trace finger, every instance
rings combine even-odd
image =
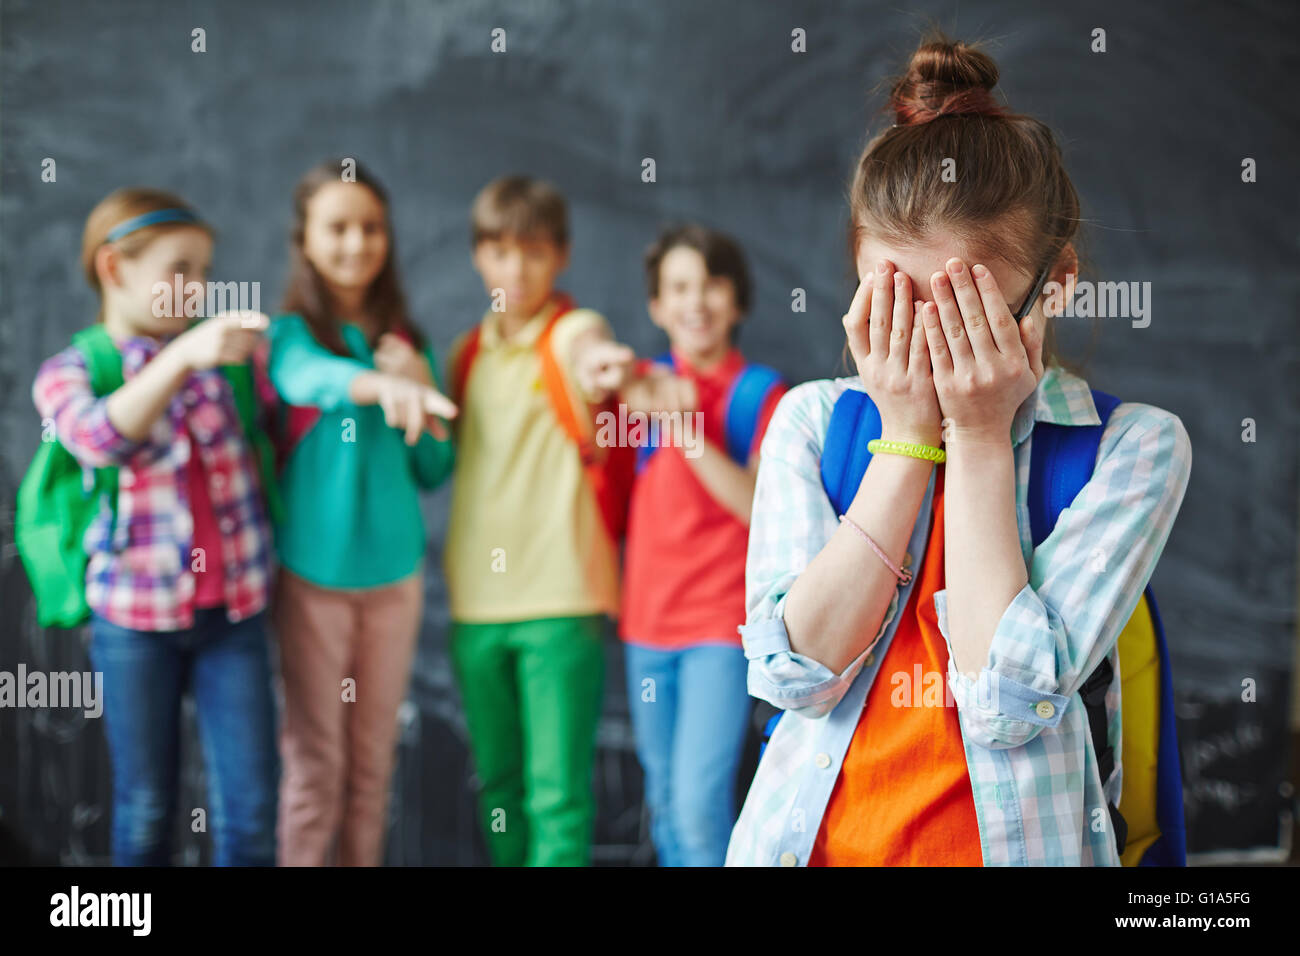
[[[635,362],[635,353],[630,347],[607,341],[598,343],[588,350],[591,366],[594,370],[594,374],[603,374],[612,369],[616,371],[631,365]]]
[[[949,377],[953,374],[954,368],[947,339],[941,326],[938,310],[934,302],[926,302],[923,307],[922,317],[932,373],[936,379]]]
[[[1045,333],[1042,320],[1036,317],[1032,310],[1021,323],[1021,341],[1029,357],[1029,362],[1037,380],[1041,380],[1044,374],[1044,366],[1042,360],[1042,353]]]
[[[924,302],[918,299],[913,302],[913,312],[914,316],[910,336],[910,350],[908,358],[908,373],[927,377],[931,375],[930,359],[923,319]]]
[[[613,365],[632,365],[636,359],[635,351],[630,346],[614,343],[610,343],[606,349],[603,358],[606,363]]]
[[[381,387],[378,394],[379,402],[385,418],[385,423],[390,427],[395,426],[396,420],[395,413],[394,400],[390,390],[386,387]]]
[[[270,322],[269,316],[264,313],[248,310],[243,313],[243,320],[240,328],[260,334],[265,332],[269,328]]]
[[[434,438],[440,441],[445,441],[448,437],[447,427],[439,417],[430,415],[426,417],[426,428],[432,434]]]
[[[413,389],[405,401],[405,441],[410,446],[416,445],[423,430],[424,420],[421,395]]]
[[[906,273],[897,270],[893,277],[893,304],[888,361],[900,370],[906,370],[911,335],[913,300],[911,296],[910,279]]]
[[[1013,354],[1017,348],[1023,347],[1015,319],[991,270],[981,264],[977,264],[972,267],[971,272],[977,289],[981,297],[995,347],[1003,354]]]
[[[607,390],[619,390],[633,377],[636,360],[635,353],[629,349],[625,353],[621,353],[602,368],[602,387]]]
[[[424,388],[423,393],[423,408],[425,412],[439,416],[446,419],[454,419],[458,414],[458,406],[442,393],[432,388]]]
[[[961,315],[968,342],[977,361],[988,362],[996,358],[998,350],[990,331],[984,303],[970,270],[960,258],[951,258],[946,265],[949,277]]]
[[[220,318],[222,325],[227,328],[242,329],[254,332],[262,332],[269,327],[269,317],[263,313],[250,310],[234,310],[221,313],[213,318]]]
[[[948,361],[954,371],[965,368],[973,363],[974,359],[966,337],[963,319],[946,272],[936,272],[931,277],[931,285],[934,295],[934,303],[927,303],[927,314],[931,305],[935,305],[941,332],[946,342],[946,350],[949,355]],[[931,349],[933,359],[934,351],[932,342]]]
[[[857,362],[863,362],[870,354],[870,346],[866,321],[872,295],[874,272],[867,272],[860,281],[848,310],[842,320],[850,350]]]
[[[625,378],[622,365],[605,365],[596,370],[592,378],[597,390],[613,390],[619,388]]]
[[[873,283],[869,325],[870,350],[883,361],[888,359],[889,353],[890,315],[893,303],[892,284],[893,267],[887,260],[881,260],[878,264]]]

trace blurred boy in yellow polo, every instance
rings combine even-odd
[[[596,406],[615,391],[630,404],[649,401],[690,404],[691,390],[675,379],[633,380],[633,350],[614,341],[605,318],[555,290],[555,281],[568,264],[569,240],[565,200],[553,186],[520,176],[493,181],[478,195],[472,208],[473,260],[493,304],[480,323],[452,345],[450,381],[461,405],[453,499],[444,561],[452,621],[450,654],[462,695],[480,786],[480,812],[491,857],[497,865],[586,865],[594,816],[591,773],[603,683],[603,616],[618,614],[618,551],[575,442],[557,410],[591,421]]]

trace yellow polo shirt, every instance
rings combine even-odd
[[[536,342],[557,307],[553,299],[509,340],[501,338],[501,314],[489,311],[482,320],[479,350],[471,369],[460,407],[451,512],[444,552],[444,567],[452,619],[467,622],[499,622],[600,613],[617,616],[619,599],[618,555],[604,528],[596,498],[583,472],[577,447],[559,424],[543,386]],[[609,329],[605,319],[595,311],[577,308],[560,319],[550,341],[571,390],[579,395],[568,353],[575,337],[593,328]],[[454,369],[467,337],[464,333],[452,346],[449,368]]]

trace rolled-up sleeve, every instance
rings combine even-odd
[[[739,628],[748,665],[748,693],[779,708],[812,718],[826,714],[839,703],[862,667],[869,652],[898,612],[897,590],[874,640],[838,675],[818,661],[791,650],[784,619],[785,598],[795,581],[838,529],[838,518],[820,482],[821,447],[833,404],[832,382],[808,382],[787,392],[778,403],[762,443],[748,542],[746,570],[746,624]]]
[[[994,633],[987,663],[975,679],[954,669],[944,589],[934,593],[937,620],[949,652],[949,684],[972,742],[991,749],[1018,747],[1060,721],[1085,681],[1110,653],[1145,589],[1170,533],[1189,481],[1192,446],[1180,418],[1155,407],[1130,403],[1118,406],[1106,426],[1093,475],[1044,541],[1033,551],[1027,583],[1005,609]]]
[[[107,415],[107,396],[95,397],[87,369],[79,351],[75,348],[68,348],[45,361],[38,371],[32,390],[33,402],[43,421],[53,421],[54,436],[83,467],[98,468],[124,464],[145,442],[124,437]]]
[[[779,613],[768,620],[740,627],[745,654],[748,660],[748,693],[780,708],[808,718],[817,718],[830,712],[841,700],[862,668],[866,658],[897,612],[899,599],[896,591],[876,638],[838,675],[816,660],[791,650],[783,618]]]

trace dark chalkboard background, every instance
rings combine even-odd
[[[845,182],[879,100],[867,94],[909,54],[926,14],[958,37],[991,39],[1009,103],[1057,128],[1084,205],[1086,250],[1094,279],[1152,282],[1152,324],[1139,330],[1124,320],[1062,320],[1065,356],[1084,359],[1094,386],[1180,414],[1196,450],[1191,485],[1154,582],[1173,647],[1192,852],[1277,848],[1289,831],[1288,714],[1296,621],[1298,371],[1295,4],[1090,4],[1086,13],[1035,3],[925,3],[909,14],[892,4],[510,2],[88,3],[4,0],[0,8],[3,261],[0,277],[0,487],[5,503],[0,568],[0,669],[86,670],[80,636],[39,630],[11,532],[13,491],[40,437],[29,393],[36,366],[95,314],[75,259],[85,214],[110,189],[134,183],[173,188],[188,198],[221,230],[212,279],[260,281],[268,309],[282,290],[291,185],[305,168],[328,155],[356,156],[390,186],[403,275],[416,316],[442,349],[485,308],[482,289],[468,262],[467,209],[473,195],[491,176],[520,170],[558,182],[570,200],[576,247],[565,286],[609,317],[619,335],[644,352],[663,344],[645,314],[639,254],[665,220],[694,217],[738,235],[748,250],[758,287],[743,343],[752,358],[779,366],[793,382],[840,373],[841,315],[850,295],[843,239]],[[427,498],[430,568],[421,650],[404,714],[387,861],[394,864],[486,862],[474,825],[464,726],[445,655],[446,603],[438,566],[449,498],[446,489]],[[109,769],[101,726],[68,711],[0,710],[0,820],[40,858],[84,864],[108,860]],[[650,862],[617,646],[611,639],[606,713],[600,730],[598,863]],[[182,807],[203,805],[202,768],[190,752]],[[204,861],[207,846],[183,829],[178,860]],[[1257,160],[1258,183],[1241,182],[1242,158]],[[807,290],[807,313],[791,313],[791,289]],[[507,53],[490,53],[490,32],[506,29]],[[641,182],[642,158],[656,159],[658,182]],[[808,53],[791,52],[793,28],[806,29]],[[1106,29],[1106,53],[1089,51],[1094,27]],[[193,28],[205,29],[207,53],[190,52]],[[57,160],[57,182],[40,181],[44,158]],[[1257,702],[1241,702],[1243,679],[1257,681]],[[1256,421],[1257,441],[1242,442],[1244,418]]]

